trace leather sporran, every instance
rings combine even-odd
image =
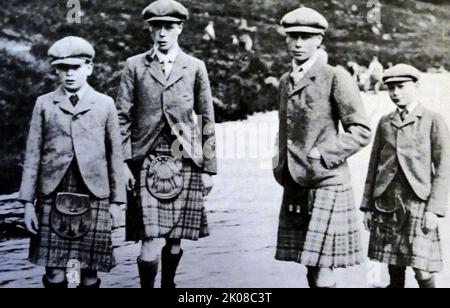
[[[375,202],[375,209],[373,219],[373,225],[378,236],[383,237],[392,238],[401,233],[407,222],[409,214],[405,207],[394,201],[388,200],[389,198],[392,199],[392,195],[384,199],[378,198]]]
[[[170,200],[176,198],[181,192],[183,188],[183,175],[182,171],[183,167],[182,161],[169,156],[158,156],[153,158],[148,168],[146,180],[147,188],[151,195],[160,200]]]
[[[285,206],[285,214],[287,225],[291,228],[298,230],[303,230],[307,229],[311,218],[314,201],[314,190],[302,188],[295,184],[293,186],[292,184],[286,188],[285,193],[283,198],[283,202]]]
[[[78,239],[86,235],[90,231],[92,223],[92,216],[90,204],[90,199],[88,195],[71,193],[58,193],[54,204],[50,214],[50,223],[53,231],[60,236],[66,239]]]

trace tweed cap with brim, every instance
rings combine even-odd
[[[296,32],[316,34],[320,34],[324,35],[329,26],[328,22],[324,16],[318,12],[310,8],[300,8],[286,14],[281,20],[281,24],[284,28],[284,33],[292,33]]]
[[[149,23],[158,22],[183,22],[188,19],[189,15],[188,10],[180,3],[176,1],[170,0],[160,0],[153,2],[143,10],[142,15],[145,21]]]
[[[52,59],[51,65],[80,65],[84,63],[93,61],[95,57],[95,50],[91,44],[84,39],[79,37],[69,36],[55,42],[48,51],[48,54]]]
[[[386,70],[383,75],[383,82],[386,84],[394,83],[398,83],[410,81],[414,81],[415,82],[419,80],[421,72],[413,66],[405,64],[398,64]]]

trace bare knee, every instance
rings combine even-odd
[[[54,268],[46,268],[46,276],[47,280],[51,283],[60,283],[65,281],[65,271],[64,269]]]
[[[83,270],[81,271],[82,283],[83,285],[88,286],[95,285],[93,284],[97,283],[98,278],[97,271],[91,270]]]
[[[418,269],[414,269],[415,274],[418,281],[423,281],[431,279],[433,276],[433,274],[429,272],[423,271]]]
[[[320,268],[316,270],[316,275],[315,275],[317,287],[322,288],[330,288],[335,286],[336,284],[336,280],[334,270],[330,268]]]
[[[178,255],[181,251],[181,240],[170,239],[166,239],[166,248],[167,246],[169,250],[170,248],[170,253],[176,255]]]
[[[152,239],[147,239],[149,240],[143,240],[142,242],[140,258],[143,261],[148,262],[152,262],[158,259],[159,255],[159,242]]]

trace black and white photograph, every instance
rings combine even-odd
[[[219,303],[270,304],[279,289],[357,289],[450,288],[450,219],[448,215],[450,179],[450,55],[450,0],[119,0],[7,0],[0,7],[0,288],[94,289],[103,288],[182,289],[170,295],[174,303],[207,306]],[[209,295],[214,289],[235,290],[220,297]]]

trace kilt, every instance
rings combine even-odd
[[[112,224],[109,210],[110,206],[109,199],[97,199],[92,195],[84,184],[75,160],[74,160],[56,191],[50,196],[43,198],[39,198],[36,206],[36,210],[39,226],[38,235],[31,238],[30,245],[29,260],[33,263],[37,265],[54,268],[66,268],[69,260],[74,259],[79,261],[81,265],[81,269],[86,269],[104,272],[109,272],[115,265],[112,242]],[[86,235],[79,239],[73,240],[62,238],[53,231],[50,222],[50,214],[55,201],[55,197],[58,192],[67,192],[85,194],[90,195],[90,204],[92,213],[93,223],[90,230]]]
[[[361,243],[361,227],[357,217],[357,212],[352,189],[350,184],[346,184],[309,189],[301,187],[290,178],[290,183],[285,186],[279,222],[277,249],[275,259],[282,261],[296,262],[306,266],[328,268],[343,268],[359,264],[364,261]],[[296,210],[296,206],[300,207],[300,214]]]
[[[369,258],[376,261],[391,265],[405,267],[409,266],[420,270],[433,273],[442,271],[443,263],[439,230],[437,229],[426,234],[423,232],[422,225],[426,209],[426,202],[418,198],[415,194],[407,180],[403,172],[399,172],[385,192],[376,202],[384,202],[383,207],[388,207],[394,202],[405,207],[406,213],[406,220],[403,227],[399,230],[395,232],[387,232],[385,229],[377,228],[376,222],[378,213],[375,211],[373,214],[371,235],[369,245]]]
[[[139,241],[138,240],[159,238],[197,240],[204,237],[209,236],[206,212],[204,202],[202,175],[202,171],[191,160],[183,159],[183,167],[182,171],[183,183],[183,188],[180,194],[172,200],[159,200],[149,193],[146,182],[148,167],[151,163],[150,154],[155,156],[162,155],[172,156],[171,151],[172,138],[167,136],[167,134],[161,134],[157,142],[158,146],[146,157],[136,173],[136,188],[135,195],[132,202],[129,201],[127,215],[127,240]]]

